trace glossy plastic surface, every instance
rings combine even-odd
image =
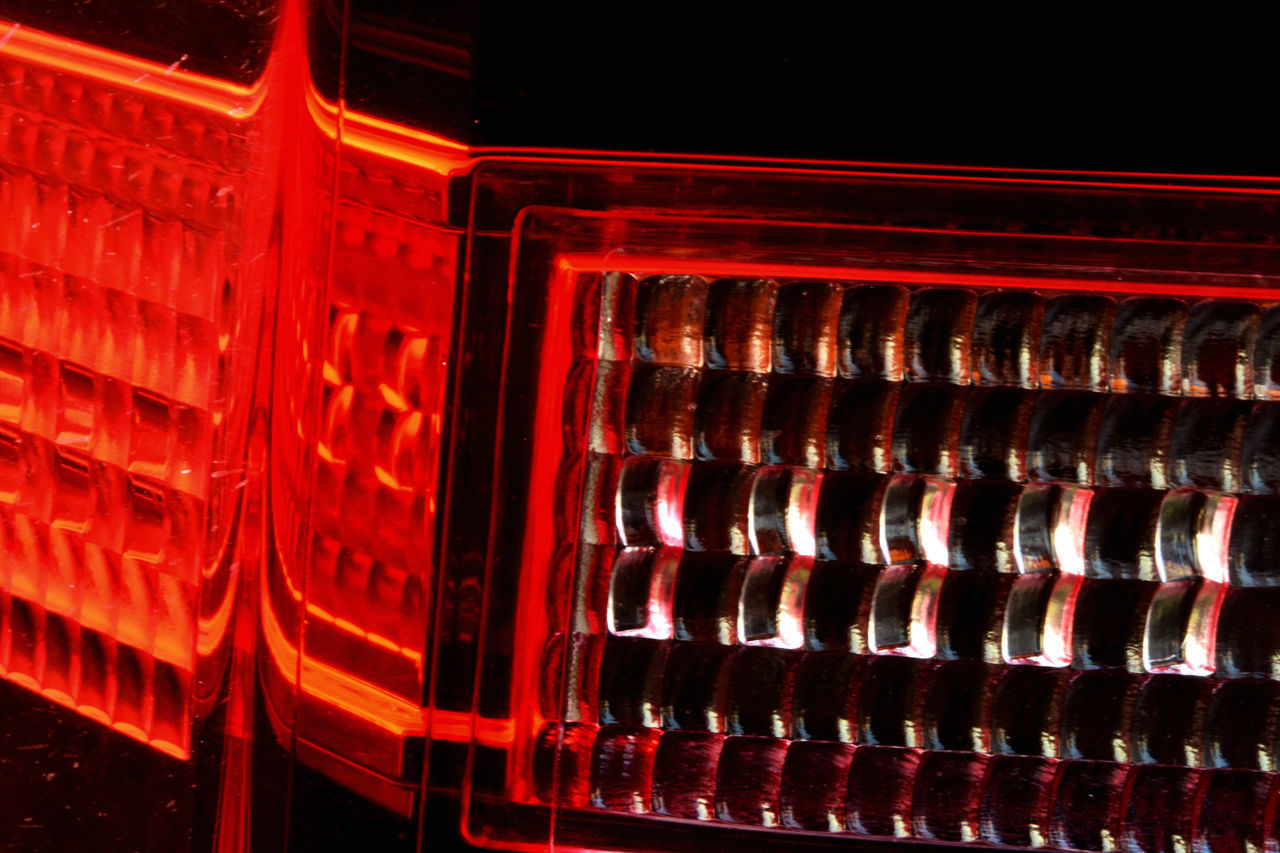
[[[1153,225],[1150,240],[1043,234],[993,234],[763,222],[529,209],[516,223],[513,309],[543,318],[528,339],[512,331],[508,368],[507,385],[539,389],[527,428],[510,409],[505,426],[529,430],[529,456],[507,443],[507,483],[528,482],[525,528],[499,560],[520,559],[520,593],[515,602],[492,580],[489,616],[510,606],[521,629],[511,648],[513,743],[500,776],[490,744],[476,743],[472,782],[498,784],[517,810],[473,789],[470,829],[495,845],[534,840],[539,822],[563,844],[700,849],[729,827],[770,829],[801,845],[854,836],[1086,849],[1218,849],[1224,834],[1263,843],[1273,756],[1267,712],[1253,725],[1224,710],[1230,695],[1270,690],[1272,590],[1256,571],[1269,564],[1271,365],[1275,261],[1265,247],[1204,231],[1195,249],[1171,249]],[[1188,799],[1152,802],[1150,765],[1172,767]],[[915,187],[882,190],[909,207]],[[1263,792],[1227,803],[1238,782]]]
[[[253,92],[184,75],[146,86],[151,67],[85,48],[60,57],[54,39],[14,28],[4,37],[3,138],[0,245],[0,359],[3,363],[4,546],[2,663],[6,677],[181,758],[188,756],[198,653],[217,654],[227,622],[222,604],[234,587],[228,549],[235,526],[264,281],[245,262],[245,249],[266,235],[246,233],[268,222],[249,213],[252,154],[245,142],[255,107]]]
[[[301,155],[287,182],[286,219],[291,230],[278,318],[272,459],[272,546],[264,590],[264,632],[270,663],[266,674],[281,727],[295,728],[314,762],[407,814],[421,779],[430,656],[428,633],[446,372],[448,368],[457,234],[436,224],[441,198],[438,178],[395,155],[396,135],[346,126],[340,145],[337,114],[311,91],[299,141]],[[358,783],[359,767],[393,783]],[[291,711],[295,689],[304,704]]]
[[[601,728],[573,732],[574,756],[556,783],[587,794],[574,805],[731,823],[942,840],[1011,842],[983,824],[1008,823],[1019,807],[1000,795],[1001,775],[987,775],[990,755],[1030,753],[1056,759],[1039,792],[1056,846],[1093,848],[1081,824],[1094,819],[1072,802],[1077,781],[1116,806],[1145,743],[1178,730],[1179,706],[1155,693],[1205,693],[1203,714],[1181,734],[1192,766],[1270,768],[1274,760],[1265,719],[1244,727],[1239,704],[1270,706],[1270,685],[1234,679],[1273,676],[1271,634],[1267,509],[1235,524],[1238,504],[1273,501],[1269,343],[1257,346],[1256,327],[1275,324],[1255,303],[1059,293],[1052,282],[1023,280],[1006,290],[614,273],[600,282],[600,341],[583,486],[585,619],[603,609],[606,632],[570,652],[569,665],[581,668],[570,718]],[[1121,836],[1179,816],[1179,809],[1117,824]],[[880,774],[903,774],[904,791],[886,797]],[[1222,634],[1218,621],[1229,598],[1236,625]],[[1028,719],[1021,706],[1041,693],[1046,706]],[[692,776],[707,791],[671,798]],[[1206,686],[1162,672],[1214,677]]]
[[[263,845],[308,836],[271,798],[292,802],[306,824],[308,803],[331,799],[331,779],[408,820],[416,816],[427,732],[436,497],[458,234],[442,226],[450,148],[438,160],[413,130],[344,115],[309,84],[304,3],[224,11],[280,20],[280,40],[262,79],[252,88],[193,75],[181,61],[164,66],[36,30],[29,9],[0,39],[6,70],[3,299],[8,476],[2,672],[11,679],[183,760],[216,761],[223,724],[235,728],[222,761],[239,780],[220,802],[207,784],[199,796],[217,806],[215,842],[231,849],[249,843],[251,810]],[[97,39],[90,16],[59,18],[60,28]],[[260,446],[247,458],[245,428],[253,415]],[[82,789],[68,808],[91,808],[96,797]],[[231,636],[243,652],[228,672]],[[250,767],[262,792],[251,809]]]
[[[364,4],[284,3],[277,51],[237,86],[19,27],[0,36],[0,414],[1,662],[9,681],[76,710],[35,723],[44,699],[17,700],[0,761],[34,779],[55,773],[80,805],[110,802],[104,778],[136,778],[139,806],[101,819],[122,845],[135,813],[167,811],[150,841],[158,848],[301,849],[377,838],[411,850],[457,829],[426,798],[461,795],[467,836],[488,846],[656,849],[867,844],[876,839],[1130,850],[1261,848],[1275,843],[1275,563],[1277,276],[1273,180],[1091,175],[541,150],[485,151],[367,114],[369,71],[349,68],[384,47]],[[456,97],[468,72],[467,45],[419,27],[396,43],[432,57]],[[59,814],[12,782],[9,823]],[[97,721],[72,750],[45,753],[77,716]]]
[[[272,244],[275,180],[269,152],[279,125],[259,86],[240,86],[6,22],[0,37],[0,439],[4,485],[0,491],[4,554],[0,564],[0,674],[40,697],[5,689],[4,789],[0,826],[6,848],[72,849],[95,837],[107,846],[185,849],[193,843],[232,849],[242,840],[250,787],[247,760],[253,616],[243,597],[259,548],[254,538],[257,499],[251,435],[263,342],[261,324],[277,276]]]

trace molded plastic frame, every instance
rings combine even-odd
[[[599,322],[589,282],[608,272],[847,280],[1197,297],[1280,298],[1280,258],[1267,235],[1272,186],[1193,183],[1176,188],[1111,176],[910,175],[713,166],[494,161],[476,169],[469,246],[467,336],[496,334],[492,314],[477,316],[476,301],[504,292],[508,305],[489,544],[474,737],[466,792],[466,832],[475,843],[537,847],[551,837],[569,846],[687,849],[724,842],[726,832],[753,838],[752,830],[564,811],[534,795],[532,753],[547,699],[556,696],[561,720],[571,708],[574,632],[597,632],[583,622],[583,593],[560,535],[578,523],[561,517],[564,493],[578,494],[569,470],[573,443],[586,429],[591,404],[567,382],[573,364],[596,344],[581,331]],[[557,633],[565,637],[558,660],[542,646]],[[789,837],[805,845],[823,840],[772,832],[772,844]]]

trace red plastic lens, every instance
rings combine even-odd
[[[325,841],[328,806],[353,807],[409,847],[428,844],[425,804],[460,799],[465,837],[488,846],[647,849],[846,845],[874,839],[1104,851],[1263,849],[1276,844],[1277,550],[1271,531],[1280,508],[1280,266],[1274,257],[1273,180],[1054,174],[567,151],[481,149],[362,113],[367,77],[344,70],[367,54],[390,62],[435,46],[419,72],[469,87],[467,45],[419,26],[384,50],[386,19],[345,4],[283,2],[277,50],[239,86],[16,26],[0,37],[0,675],[138,741],[165,781],[142,786],[181,829],[156,840],[226,850]],[[105,743],[135,745],[94,723],[84,726]],[[233,20],[263,7],[233,3]]]
[[[405,133],[349,118],[339,147],[336,118],[314,92],[308,95],[310,122],[286,203],[297,216],[284,261],[297,274],[282,292],[277,327],[275,429],[272,448],[273,542],[264,590],[263,617],[270,662],[266,675],[275,720],[283,737],[295,726],[305,760],[397,810],[410,810],[420,778],[428,715],[423,706],[431,663],[428,635],[444,398],[450,348],[458,233],[439,224],[439,178],[415,163]],[[306,217],[319,204],[322,216]]]
[[[199,654],[216,656],[223,644],[225,602],[235,584],[228,554],[243,476],[248,406],[264,287],[264,265],[246,260],[265,239],[265,218],[252,212],[253,155],[247,143],[259,97],[254,91],[135,61],[16,27],[6,32],[0,64],[0,350],[3,566],[0,582],[0,670],[7,678],[178,757],[189,753]]]

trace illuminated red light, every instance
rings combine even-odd
[[[448,179],[432,168],[462,155],[447,146],[432,160],[426,136],[363,116],[343,115],[299,76],[300,100],[293,107],[299,153],[284,182],[285,271],[275,325],[274,429],[269,475],[272,521],[264,576],[263,621],[270,663],[264,669],[269,714],[281,743],[297,738],[299,759],[397,812],[411,813],[421,779],[425,738],[433,726],[425,697],[430,690],[432,594],[444,399],[451,354],[453,303],[460,234],[440,223]],[[445,717],[437,728],[449,739],[465,740],[475,729]]]
[[[231,405],[252,373],[229,347],[255,318],[264,288],[239,255],[252,242],[244,212],[251,160],[244,141],[258,94],[181,72],[160,75],[152,65],[15,27],[6,34],[0,66],[0,359],[4,558],[0,588],[0,669],[7,678],[180,758],[189,754],[200,588],[227,571],[219,564],[235,508],[229,497],[243,473],[230,462],[243,450],[243,417]],[[201,645],[210,650],[222,641],[210,635]]]
[[[1199,258],[1195,235],[1165,241],[1071,233],[980,216],[986,194],[1052,189],[1056,200],[1147,192],[1263,196],[1275,188],[1121,175],[1112,179],[790,163],[479,150],[325,102],[293,55],[273,65],[289,142],[279,210],[255,184],[276,189],[253,135],[264,131],[267,86],[237,87],[16,28],[0,39],[0,675],[181,760],[192,757],[193,725],[218,709],[234,629],[240,666],[288,758],[409,819],[431,785],[463,796],[465,833],[485,843],[652,847],[699,826],[764,840],[866,837],[1089,850],[1269,845],[1277,795],[1271,727],[1274,549],[1280,291],[1244,236],[1218,240],[1247,261]],[[934,184],[971,193],[979,225],[889,209]],[[243,487],[263,489],[263,542],[235,550]],[[458,774],[432,779],[430,750],[444,745]],[[264,447],[248,462],[249,419]]]

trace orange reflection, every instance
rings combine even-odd
[[[447,177],[467,171],[471,163],[471,149],[467,146],[437,135],[345,109],[341,116],[341,143],[355,154],[370,154],[388,160],[395,164],[425,171],[437,176]],[[313,82],[308,79],[304,85],[303,100],[316,130],[336,141],[339,135],[339,112],[336,106],[326,101],[316,89]]]
[[[300,660],[296,649],[285,636],[273,609],[264,584],[262,588],[262,623],[264,640],[280,676],[295,687],[301,681],[306,693],[343,711],[401,737],[425,734],[427,729],[425,709],[340,669],[327,665],[306,654]]]

